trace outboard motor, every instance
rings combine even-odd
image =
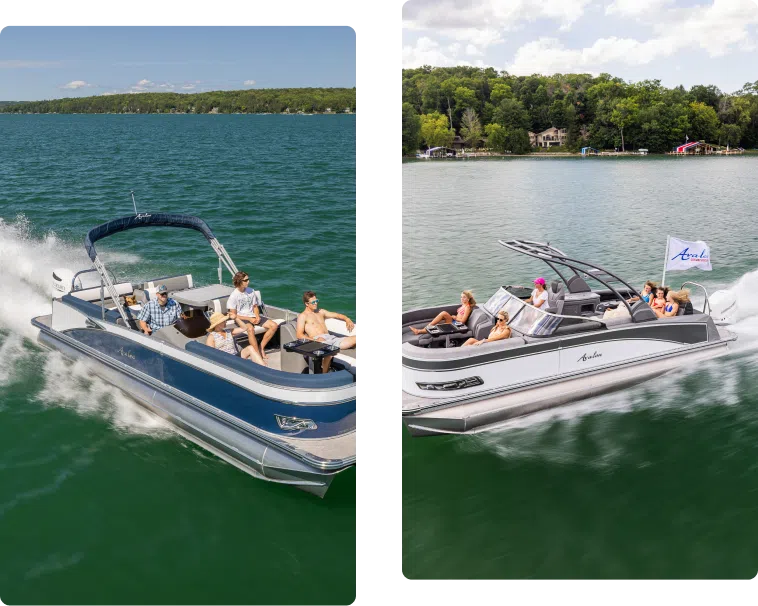
[[[736,294],[730,290],[719,290],[710,295],[708,299],[710,304],[711,312],[711,316],[716,324],[720,325],[727,324],[731,324],[735,322],[739,311]]]
[[[52,289],[51,294],[54,299],[58,298],[58,299],[72,291],[72,281],[74,277],[74,272],[66,268],[58,268],[53,270],[52,275]],[[81,288],[81,282],[78,287]]]

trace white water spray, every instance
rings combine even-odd
[[[74,271],[91,268],[91,262],[82,248],[62,241],[51,231],[42,239],[33,238],[28,220],[20,214],[12,224],[0,219],[0,341],[0,386],[30,379],[21,364],[25,358],[39,354],[24,344],[24,338],[36,343],[38,330],[30,324],[33,317],[51,313],[50,285],[53,268],[64,266]],[[43,387],[37,398],[46,405],[63,405],[74,409],[81,414],[96,414],[107,419],[119,430],[131,432],[169,435],[168,426],[163,420],[148,412],[118,389],[96,378],[83,362],[72,363],[55,351],[44,354],[42,371]],[[139,262],[139,256],[127,253],[110,253],[105,256],[112,262]],[[100,282],[95,274],[84,274],[84,287]]]

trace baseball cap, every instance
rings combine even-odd
[[[545,279],[543,277],[539,277],[534,280],[535,285],[536,284],[539,284],[544,286],[546,283]]]
[[[163,285],[161,285],[157,288],[156,293],[163,293],[168,291],[167,287],[164,283]]]

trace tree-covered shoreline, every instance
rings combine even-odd
[[[183,94],[170,92],[105,95],[37,101],[14,102],[0,105],[0,113],[97,113],[102,114],[125,113],[193,113],[197,114],[216,113],[337,113],[356,112],[356,88],[292,88],[287,89],[264,89],[194,93]]]
[[[561,151],[577,152],[583,145],[599,149],[630,149],[645,148],[654,153],[663,153],[688,140],[700,140],[715,144],[753,148],[758,146],[758,81],[746,84],[738,91],[728,94],[711,85],[696,85],[688,90],[681,86],[670,89],[663,87],[658,79],[633,83],[611,75],[569,74],[515,76],[491,68],[423,66],[419,68],[403,70],[402,142],[404,155],[412,155],[420,147],[451,146],[455,137],[459,135],[468,147],[476,148],[484,138],[488,148],[501,153],[529,154],[532,150],[528,132],[539,133],[551,127],[566,129],[566,141]]]

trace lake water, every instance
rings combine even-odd
[[[758,568],[758,235],[755,229],[755,193],[758,189],[758,156],[697,158],[515,158],[491,160],[410,161],[403,164],[403,309],[457,301],[461,290],[470,288],[482,303],[502,284],[529,284],[537,276],[552,277],[544,263],[506,250],[496,240],[517,238],[549,242],[569,255],[596,262],[639,286],[647,279],[661,280],[667,235],[709,242],[714,271],[669,272],[665,281],[678,288],[686,279],[700,282],[709,289],[734,288],[742,311],[733,331],[740,335],[730,356],[657,378],[641,385],[518,421],[506,428],[478,435],[411,439],[403,429],[403,571],[410,578],[753,578]]]
[[[139,211],[190,213],[202,217],[266,301],[299,311],[304,289],[315,289],[325,308],[355,316],[355,116],[264,116],[0,115],[0,506],[0,598],[7,603],[351,603],[355,595],[355,469],[338,475],[324,500],[291,488],[256,480],[178,436],[118,390],[90,375],[86,368],[36,346],[30,317],[49,312],[50,275],[54,267],[89,268],[82,241],[88,229],[109,219],[133,213],[130,190],[134,190]],[[216,282],[217,258],[200,233],[160,228],[115,235],[97,246],[118,278],[134,279],[190,272],[199,284]]]

